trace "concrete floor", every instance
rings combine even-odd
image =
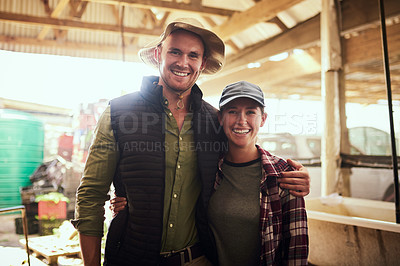
[[[15,221],[16,218],[20,218],[22,216],[19,214],[4,214],[0,216],[0,225],[1,223],[0,232],[0,256],[2,259],[2,265],[12,266],[17,265],[28,265],[27,256],[26,250],[20,245],[19,240],[25,237],[21,235],[16,234]],[[48,265],[43,262],[37,259],[31,255],[30,258],[31,265],[39,265],[37,266]],[[35,235],[29,235],[32,236],[37,236]]]
[[[0,216],[0,251],[1,265],[10,266],[28,265],[27,258],[27,254],[25,248],[19,242],[19,240],[24,238],[24,235],[16,234],[15,219],[22,216],[19,214],[4,214]],[[60,257],[58,259],[58,266],[77,265],[83,265],[81,260],[76,258]],[[45,260],[36,258],[35,256],[31,255],[30,258],[30,264],[33,266],[39,266],[48,265]],[[39,236],[36,234],[32,234],[28,236],[28,244],[29,242],[29,238]]]
[[[15,219],[21,217],[21,215],[17,214],[2,214],[4,215],[0,215],[0,225],[1,223],[0,232],[0,246],[11,247],[22,247],[19,243],[19,239],[23,238],[23,235],[18,235],[16,234],[15,223]]]

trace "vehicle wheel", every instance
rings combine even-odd
[[[390,202],[394,202],[395,200],[394,188],[394,184],[391,184],[386,190],[382,199],[384,201]],[[400,189],[399,187],[399,191],[400,193]]]

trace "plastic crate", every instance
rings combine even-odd
[[[38,203],[36,202],[31,202],[33,203],[28,203],[24,204],[26,212],[27,217],[28,216],[30,216],[34,217],[38,215]]]
[[[21,200],[23,205],[33,203],[35,202],[35,192],[32,188],[28,187],[21,187],[20,190]]]
[[[53,229],[58,228],[59,228],[61,224],[66,220],[62,219],[54,219],[50,220],[44,219],[40,219],[39,222],[39,235],[43,236],[46,235],[53,235]]]
[[[39,201],[38,206],[38,212],[39,220],[42,219],[66,219],[67,211],[67,203],[64,201],[58,201],[60,202],[56,203],[53,201]]]
[[[27,217],[28,233],[29,234],[37,234],[39,231],[38,224],[38,220],[34,217]],[[16,234],[24,234],[23,229],[23,222],[22,218],[16,218],[15,221]]]

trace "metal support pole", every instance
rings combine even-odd
[[[25,208],[21,209],[23,225],[23,229],[25,240],[25,246],[27,253],[28,261],[28,265],[30,265],[30,258],[28,242],[28,226],[26,212],[25,206],[22,206]]]
[[[384,66],[385,78],[387,89],[388,106],[389,112],[390,126],[391,140],[392,156],[392,160],[394,176],[395,201],[396,223],[399,224],[400,222],[399,191],[398,168],[397,156],[396,147],[396,140],[395,135],[393,118],[392,99],[391,83],[388,53],[386,28],[385,17],[384,5],[383,0],[379,0],[379,4],[381,25],[382,44],[384,60]]]
[[[0,213],[6,213],[18,211],[21,211],[22,217],[23,226],[23,230],[25,238],[25,246],[27,254],[27,261],[29,266],[31,265],[30,262],[30,255],[28,243],[28,230],[26,212],[24,204],[19,206],[4,208],[0,209]]]

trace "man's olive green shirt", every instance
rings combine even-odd
[[[161,252],[179,250],[197,242],[198,238],[195,222],[195,206],[201,190],[201,183],[197,175],[197,156],[195,150],[192,120],[192,112],[186,115],[181,130],[179,130],[177,123],[170,110],[168,100],[163,97],[162,102],[166,116],[165,151],[166,168],[165,173],[165,188],[162,243],[161,244]],[[109,105],[99,120],[95,130],[94,139],[92,143],[82,179],[77,194],[76,218],[78,231],[84,235],[97,236],[103,236],[104,208],[104,203],[108,198],[107,194],[119,161],[119,152],[116,148],[115,140],[111,124],[110,109]]]

